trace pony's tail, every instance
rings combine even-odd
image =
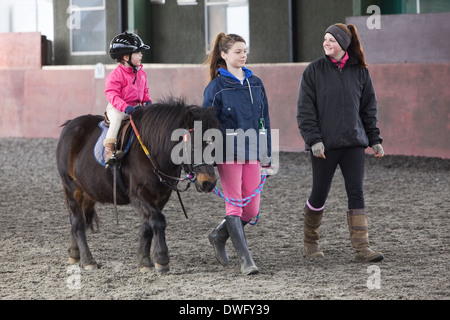
[[[218,75],[218,71],[219,67],[226,68],[226,63],[221,56],[220,45],[221,41],[225,38],[226,38],[226,34],[222,32],[217,35],[214,42],[210,52],[206,59],[205,64],[209,65],[210,80],[211,80],[215,79]]]
[[[351,34],[351,42],[349,48],[349,50],[353,52],[355,55],[358,61],[358,65],[362,68],[364,68],[368,66],[365,59],[365,55],[358,35],[356,26],[352,24],[348,24],[347,27]]]
[[[75,192],[75,198],[78,198],[77,201],[81,206],[86,228],[88,228],[92,231],[95,232],[96,230],[99,231],[99,218],[96,211],[95,206],[95,201],[90,198],[87,194],[83,194],[80,198],[80,195],[82,191],[78,189]],[[95,231],[95,227],[97,228]]]
[[[85,215],[86,226],[93,232],[101,230],[99,228],[99,218],[94,208],[90,209],[92,210],[88,210],[84,213]],[[95,228],[96,226],[96,230]]]

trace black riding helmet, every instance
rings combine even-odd
[[[146,45],[139,36],[133,33],[123,32],[113,38],[110,44],[110,54],[111,58],[116,59],[121,59],[125,55],[150,49],[150,46]]]
[[[137,66],[134,66],[131,61],[131,56],[133,53],[142,51],[150,49],[150,46],[146,45],[139,36],[134,33],[123,32],[113,38],[110,44],[110,55],[112,59],[116,59],[118,61],[122,60],[123,56],[129,55],[129,60],[127,62],[133,69],[135,76],[134,84],[136,80]]]

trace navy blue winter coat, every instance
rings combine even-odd
[[[217,117],[220,121],[224,145],[223,152],[224,160],[259,160],[264,164],[264,159],[259,158],[265,148],[268,152],[267,154],[270,158],[271,152],[271,145],[270,122],[267,96],[262,81],[250,70],[244,67],[245,79],[242,83],[225,69],[219,67],[219,76],[212,80],[207,86],[204,91],[203,107],[214,107]],[[259,137],[255,146],[255,139],[245,138],[245,149],[242,144],[242,140],[239,142],[236,135],[237,130],[240,129],[244,132],[250,132],[259,133],[259,118],[264,119],[265,135],[265,139],[261,139],[268,146],[260,146]],[[230,147],[234,150],[233,159],[227,158],[227,150],[231,150]],[[225,143],[230,140],[233,139],[235,143]],[[245,150],[245,159],[243,153],[238,150]]]

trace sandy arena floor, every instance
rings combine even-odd
[[[172,197],[165,209],[167,221],[167,240],[172,269],[168,274],[140,273],[135,260],[141,219],[131,206],[119,207],[119,225],[116,225],[112,205],[96,205],[101,221],[100,232],[87,234],[90,247],[101,268],[93,272],[80,271],[78,267],[69,265],[67,253],[70,225],[55,161],[56,139],[1,138],[0,143],[0,300],[45,299],[78,300],[83,299],[137,299],[160,300],[209,299],[218,300],[241,299],[251,300],[358,299],[392,300],[427,299],[448,300],[450,296],[449,267],[450,223],[450,160],[386,155],[382,160],[367,156],[365,189],[371,245],[385,254],[385,261],[376,264],[358,263],[354,261],[346,221],[346,197],[341,174],[337,172],[327,203],[321,233],[321,247],[327,258],[318,262],[305,260],[302,256],[302,208],[310,191],[311,181],[309,157],[306,153],[280,153],[280,172],[267,180],[263,191],[260,220],[255,227],[246,227],[246,236],[254,259],[261,272],[255,276],[243,276],[230,241],[228,248],[231,260],[230,266],[224,267],[216,262],[207,235],[224,216],[224,201],[213,194],[199,194],[192,188],[182,195],[189,217],[186,221],[176,196]]]

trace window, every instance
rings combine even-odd
[[[67,22],[67,25],[70,30],[70,35],[71,55],[102,55],[106,54],[106,23],[105,0],[71,0],[71,5],[67,11],[70,16]]]
[[[40,32],[50,40],[54,40],[53,11],[53,0],[0,0],[0,33],[7,32]]]
[[[417,13],[424,13],[443,12],[450,12],[450,2],[447,0],[416,0],[416,9]]]
[[[196,5],[198,4],[197,1],[198,0],[177,0],[177,4],[180,5]]]
[[[227,34],[233,33],[241,36],[246,40],[248,51],[250,50],[249,23],[249,9],[248,0],[205,0],[205,26],[206,30],[205,34],[206,52],[208,53],[213,42],[218,33],[223,32]]]
[[[416,14],[427,13],[446,12],[450,12],[450,1],[446,0],[378,0],[378,5],[381,10],[381,14]],[[362,15],[371,14],[370,12],[366,12],[366,4],[375,1],[361,0],[353,0],[354,11],[354,15]]]

